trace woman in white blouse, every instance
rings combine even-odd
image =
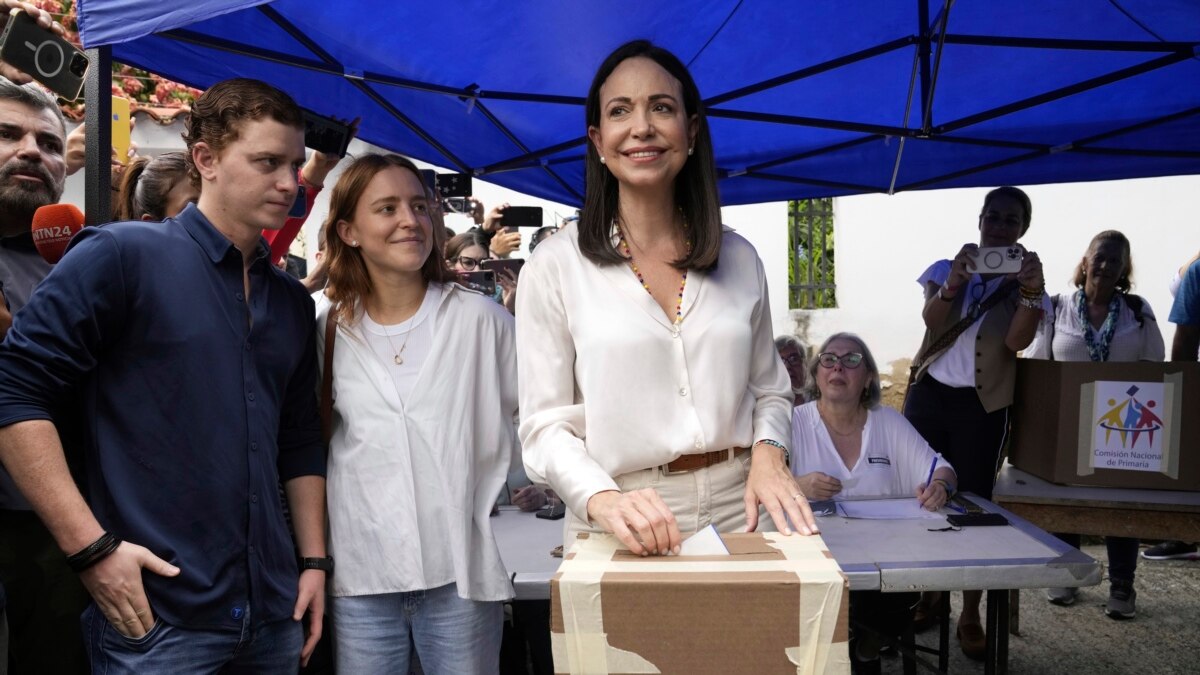
[[[925,509],[936,510],[945,504],[956,483],[955,473],[948,462],[937,453],[901,414],[880,404],[881,392],[878,369],[870,351],[859,336],[849,333],[838,333],[827,339],[809,363],[807,387],[809,402],[798,408],[793,424],[793,435],[798,447],[791,466],[801,488],[811,499],[847,498],[913,495]],[[936,457],[936,467],[928,484],[930,468]]]
[[[607,57],[594,78],[587,99],[586,199],[580,220],[541,244],[522,272],[517,323],[522,421],[519,429],[529,478],[552,487],[569,507],[568,542],[581,530],[611,531],[635,554],[664,554],[679,549],[682,534],[713,524],[721,531],[756,529],[762,505],[780,531],[790,533],[788,519],[802,534],[815,531],[811,513],[786,464],[792,402],[787,374],[774,348],[763,266],[748,241],[721,226],[711,142],[698,90],[683,64],[672,54],[643,40],[625,44]]]
[[[407,673],[412,643],[427,674],[497,672],[502,625],[502,602],[513,595],[490,525],[489,513],[518,454],[514,425],[517,409],[513,317],[490,299],[456,285],[442,258],[442,228],[431,223],[432,202],[414,164],[397,155],[364,155],[347,167],[333,192],[325,231],[330,284],[317,299],[319,349],[323,352],[326,321],[337,320],[332,366],[332,415],[328,485],[330,545],[338,565],[330,584],[338,671],[349,673]]]
[[[890,496],[912,496],[927,510],[942,508],[958,481],[953,469],[899,412],[879,405],[881,392],[878,370],[871,352],[857,335],[840,332],[827,339],[810,361],[807,388],[810,402],[798,408],[792,427],[797,446],[792,467],[805,494],[818,499]],[[855,663],[875,663],[881,643],[880,636],[895,638],[903,633],[920,595],[914,593],[851,592],[851,621],[870,630],[855,630],[852,652]]]
[[[1069,361],[1115,362],[1128,361],[1162,361],[1165,356],[1164,341],[1152,311],[1143,298],[1129,293],[1133,271],[1129,241],[1121,232],[1109,230],[1095,236],[1076,269],[1073,281],[1077,291],[1052,297],[1053,311],[1041,325],[1034,341],[1024,353],[1024,357]],[[1109,563],[1110,595],[1104,612],[1113,619],[1129,619],[1135,616],[1136,592],[1133,587],[1139,544],[1137,538],[1105,537]],[[1047,591],[1047,599],[1054,604],[1072,605],[1078,594],[1078,588],[1052,588]],[[1076,547],[1080,545],[1079,534],[1059,534],[1060,538]]]

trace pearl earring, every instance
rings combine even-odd
[[[601,164],[605,164],[606,163],[606,159],[605,156],[601,155],[599,158],[599,160]]]
[[[690,156],[692,156],[694,151],[694,147],[689,147],[687,153]]]
[[[359,243],[357,240],[352,240],[351,245],[353,247],[358,247]]]

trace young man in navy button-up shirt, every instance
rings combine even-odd
[[[120,223],[83,230],[16,319],[0,352],[0,458],[77,570],[94,601],[83,617],[93,668],[105,662],[108,672],[214,672],[226,667],[254,672],[286,672],[308,657],[322,628],[325,570],[299,569],[278,493],[283,481],[301,557],[324,558],[325,457],[315,399],[317,377],[313,303],[300,284],[272,266],[261,231],[281,227],[297,194],[297,170],[304,158],[301,111],[286,94],[253,80],[232,80],[213,86],[195,103],[186,134],[193,180],[202,188],[199,203],[164,223]],[[84,401],[78,416],[86,430],[87,502],[71,479],[49,410],[75,391]]]

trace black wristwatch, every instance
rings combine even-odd
[[[330,556],[325,557],[304,557],[300,559],[301,566],[301,570],[308,570],[312,569],[324,571],[328,574],[332,573],[334,569],[334,559]]]

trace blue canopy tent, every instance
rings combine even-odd
[[[807,2],[759,0],[498,0],[382,3],[377,0],[195,0],[167,10],[161,0],[78,0],[80,33],[86,47],[111,46],[112,58],[200,88],[233,76],[258,77],[286,90],[303,106],[321,114],[362,118],[361,136],[371,143],[526,193],[571,204],[582,201],[584,136],[583,100],[595,68],[610,50],[631,38],[646,37],[677,53],[689,66],[707,100],[724,204],[935,188],[1084,181],[1200,173],[1200,3],[1195,0],[1010,0]]]

